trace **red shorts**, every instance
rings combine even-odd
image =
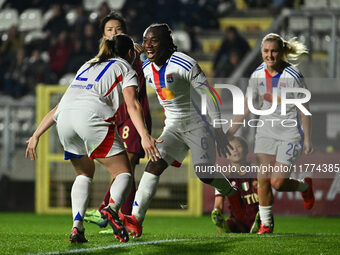
[[[139,158],[144,158],[145,154],[143,149],[141,145],[141,139],[136,129],[133,124],[131,119],[127,119],[123,124],[118,127],[118,132],[125,147],[127,152],[134,153],[138,154]]]

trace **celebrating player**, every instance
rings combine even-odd
[[[117,126],[118,132],[125,146],[131,164],[132,174],[132,186],[131,191],[126,200],[121,207],[121,211],[125,214],[130,215],[132,210],[132,204],[134,200],[136,189],[134,177],[135,166],[139,163],[139,159],[144,157],[144,152],[141,145],[141,139],[127,111],[125,102],[119,108],[117,112],[117,117],[115,122]],[[140,53],[137,51],[142,51],[142,49],[135,49],[136,58],[132,65],[137,74],[139,87],[137,93],[137,98],[142,108],[145,120],[149,133],[151,133],[151,118],[147,96],[145,80],[142,68],[142,63],[140,59]],[[103,18],[100,23],[100,29],[103,39],[112,38],[115,34],[127,33],[126,23],[122,16],[115,12],[112,12]],[[101,218],[100,211],[109,204],[110,196],[110,187],[104,197],[103,201],[98,210],[86,212],[84,220],[94,223],[104,228],[108,223]],[[135,48],[139,46],[138,44],[135,44]]]
[[[194,167],[215,164],[216,153],[215,146],[215,135],[217,144],[217,149],[225,154],[228,150],[228,143],[222,129],[218,128],[214,129],[215,134],[210,133],[208,128],[205,122],[197,111],[192,111],[195,106],[192,100],[190,88],[200,94],[201,88],[208,89],[207,79],[195,60],[184,54],[176,51],[177,47],[174,45],[169,26],[166,24],[153,24],[146,29],[143,36],[143,47],[148,60],[144,62],[143,67],[146,82],[156,91],[160,103],[164,108],[166,117],[165,126],[160,138],[164,142],[157,145],[163,159],[156,161],[149,161],[144,172],[138,188],[133,206],[132,216],[120,214],[123,224],[131,235],[137,237],[142,234],[142,224],[147,210],[155,193],[160,176],[169,165],[179,166],[190,148]],[[195,172],[202,181],[213,186],[221,193],[229,198],[234,209],[236,217],[243,218],[243,209],[240,204],[240,199],[239,194],[221,174],[218,178],[206,177],[200,172]],[[215,112],[210,108],[212,113]]]
[[[249,178],[249,173],[241,169],[241,166],[250,166],[250,163],[246,159],[248,152],[248,145],[244,138],[235,135],[230,141],[230,145],[232,146],[231,154],[227,156],[231,164],[236,170],[236,172],[231,173],[227,176],[232,185],[239,190],[245,210],[245,216],[241,219],[236,219],[232,209],[230,206],[230,217],[226,221],[223,215],[224,205],[224,196],[217,190],[215,190],[215,199],[214,208],[211,214],[212,221],[216,226],[219,233],[225,232],[244,233],[250,232],[255,233],[259,230],[260,224],[258,210],[257,181],[255,178]]]
[[[73,184],[71,192],[73,219],[73,225],[72,232],[69,238],[70,242],[80,243],[87,242],[84,233],[83,219],[86,209],[90,186],[95,170],[94,159],[101,163],[115,179],[110,188],[111,198],[111,203],[101,211],[102,217],[107,219],[114,231],[115,237],[124,242],[128,241],[128,235],[117,213],[122,203],[130,191],[131,185],[131,167],[122,142],[117,132],[115,122],[115,116],[118,108],[124,100],[132,120],[142,139],[142,145],[148,158],[155,162],[160,155],[155,145],[156,140],[150,136],[145,125],[141,107],[136,97],[136,87],[138,87],[137,75],[130,65],[135,60],[135,55],[133,41],[127,35],[121,34],[108,39],[102,40],[97,56],[83,65],[78,72],[57,106],[46,115],[33,135],[27,142],[26,156],[33,160],[37,157],[36,148],[40,136],[51,126],[56,122],[59,139],[65,150],[65,160],[70,159],[77,176]]]
[[[288,60],[295,60],[302,54],[307,52],[306,47],[294,39],[286,41],[277,34],[270,33],[263,38],[261,48],[262,57],[264,62],[253,72],[249,81],[249,86],[252,90],[253,104],[257,99],[260,104],[261,110],[267,110],[271,108],[273,103],[278,103],[274,113],[267,115],[261,115],[260,119],[265,124],[261,127],[258,127],[256,132],[255,145],[254,151],[257,157],[258,165],[262,166],[258,178],[259,211],[261,220],[261,227],[258,234],[273,233],[273,221],[272,208],[273,200],[272,187],[278,191],[300,191],[304,200],[304,205],[306,209],[312,209],[314,202],[314,197],[312,187],[312,181],[309,177],[302,180],[297,180],[289,178],[290,173],[284,173],[280,171],[275,172],[265,171],[265,169],[283,169],[288,167],[296,162],[302,151],[306,154],[313,153],[313,148],[311,140],[311,116],[304,113],[293,104],[287,104],[286,109],[286,116],[281,111],[281,103],[280,92],[285,89],[298,88],[305,88],[303,77],[297,68],[288,62]],[[239,124],[234,124],[227,132],[228,137],[234,135],[242,122],[246,118],[249,113],[248,99],[246,97],[245,102],[245,115],[236,115],[233,122]],[[287,93],[287,98],[304,98],[303,93]],[[308,111],[309,107],[308,102],[301,105]],[[285,126],[281,125],[284,120]]]

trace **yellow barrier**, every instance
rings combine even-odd
[[[35,202],[35,211],[41,214],[50,213],[54,214],[63,213],[71,213],[71,208],[63,206],[51,206],[51,164],[65,164],[69,162],[63,160],[63,153],[51,153],[51,138],[53,135],[50,130],[40,138],[40,142],[37,149],[38,157],[36,164]],[[190,172],[193,171],[190,155],[188,155],[183,162],[183,167],[177,171],[183,171],[184,166],[186,166],[187,176],[187,191],[186,189],[187,205],[183,210],[178,205],[178,209],[150,209],[147,215],[190,216],[198,216],[202,214],[202,185],[198,178],[194,178],[190,177]],[[54,95],[62,95],[68,87],[55,85],[55,86],[39,84],[36,90],[37,99],[36,112],[36,117],[37,125],[41,122],[44,116],[55,106],[51,104],[51,97]],[[142,158],[140,164],[146,164],[146,160]],[[109,180],[108,179],[105,189],[108,188]],[[173,171],[175,176],[179,173]],[[94,180],[96,180],[96,174]]]

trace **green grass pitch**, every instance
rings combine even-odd
[[[70,215],[40,215],[20,213],[0,213],[0,254],[125,254],[245,254],[324,254],[340,254],[340,218],[275,217],[275,234],[261,236],[254,234],[218,234],[212,224],[209,216],[197,217],[159,217],[151,216],[147,217],[144,223],[143,236],[137,239],[132,239],[126,244],[121,243],[110,234],[99,234],[100,228],[92,224],[85,223],[87,237],[90,242],[83,244],[70,244],[68,239],[71,229],[72,220]]]

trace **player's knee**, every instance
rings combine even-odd
[[[153,174],[157,176],[160,176],[167,167],[168,166],[167,162],[163,159],[158,159],[157,161],[153,161],[149,160],[145,169],[145,171]]]
[[[275,190],[280,191],[284,183],[284,179],[280,178],[272,178],[270,181],[271,185]]]

